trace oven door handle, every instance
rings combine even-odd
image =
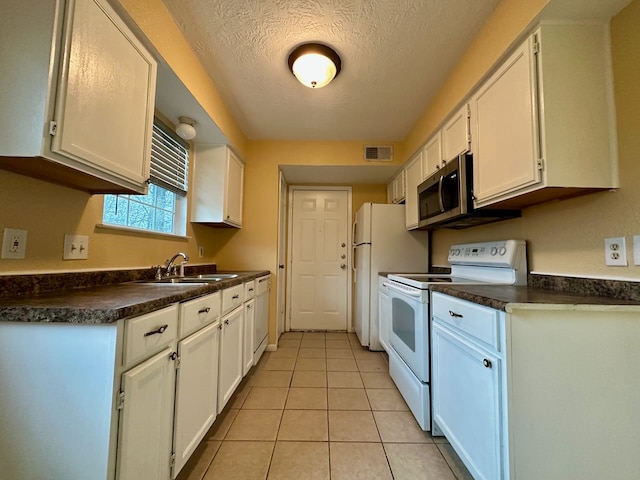
[[[416,298],[421,296],[421,291],[416,289],[417,290],[405,290],[394,285],[390,283],[385,282],[382,284],[391,290],[392,290],[401,294],[412,297],[416,297]]]
[[[438,196],[439,204],[441,211],[441,212],[445,212],[444,204],[442,195],[442,191],[444,175],[443,175],[439,177],[438,188]]]

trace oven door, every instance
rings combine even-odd
[[[429,351],[428,328],[429,308],[428,301],[423,300],[422,292],[417,289],[411,292],[407,292],[387,283],[391,310],[391,326],[389,338],[390,345],[408,366],[421,382],[427,383],[429,379]]]

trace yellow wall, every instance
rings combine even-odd
[[[611,20],[612,56],[619,156],[620,189],[612,192],[604,192],[577,198],[548,203],[524,209],[522,218],[462,231],[437,231],[433,236],[433,263],[445,265],[448,247],[451,243],[497,239],[511,237],[527,239],[529,247],[529,267],[531,271],[582,276],[613,277],[637,279],[640,275],[640,267],[633,266],[632,235],[640,235],[640,163],[637,159],[637,141],[640,130],[640,52],[640,0],[635,0]],[[629,267],[605,267],[604,262],[604,238],[626,236]]]

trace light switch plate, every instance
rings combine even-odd
[[[1,259],[25,259],[27,236],[27,231],[24,230],[5,228],[4,231],[2,248]]]
[[[640,265],[640,235],[634,235],[633,238],[633,249],[634,261],[634,265]]]
[[[64,241],[63,260],[69,260],[88,259],[88,236],[84,235],[70,235],[68,234],[64,236]]]
[[[609,238],[605,239],[605,264],[609,266],[627,266],[626,245],[625,237],[616,237],[614,238]]]

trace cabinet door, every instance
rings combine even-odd
[[[256,299],[252,299],[245,303],[244,322],[244,335],[243,358],[243,369],[242,374],[244,377],[253,365],[254,355],[254,333],[255,317],[256,307],[255,309]]]
[[[395,203],[399,203],[405,199],[406,191],[406,180],[405,171],[403,170],[399,172],[394,181],[394,191]]]
[[[220,345],[219,377],[218,394],[218,413],[220,413],[232,395],[242,379],[242,371],[243,357],[242,353],[243,345],[243,321],[244,307],[240,306],[224,317],[222,319],[222,325]]]
[[[117,458],[117,480],[162,479],[167,479],[170,475],[171,446],[175,383],[175,364],[173,348],[169,347],[148,360],[126,372],[122,375],[121,390],[125,396],[120,415]]]
[[[469,470],[476,480],[498,480],[505,477],[502,467],[501,448],[502,443],[501,398],[502,383],[500,358],[487,353],[434,321],[432,325],[432,379],[434,419]]]
[[[238,226],[242,225],[243,182],[244,164],[235,155],[232,151],[229,151],[226,176],[225,189],[225,209],[224,216],[226,222],[234,224]]]
[[[175,465],[171,476],[176,477],[196,448],[216,418],[217,410],[218,363],[220,337],[220,323],[214,323],[202,329],[183,340],[178,345],[178,353],[180,361],[176,382],[176,397],[174,427],[174,439]]]
[[[447,122],[442,129],[442,140],[443,160],[449,161],[469,151],[470,132],[469,131],[469,105],[465,104],[462,108],[457,111]]]
[[[423,169],[423,180],[437,170],[444,164],[443,159],[442,151],[441,132],[439,131],[425,146],[423,152],[423,160],[424,164]]]
[[[70,4],[65,21],[66,25],[61,75],[54,115],[57,127],[52,143],[52,151],[75,160],[91,169],[112,174],[134,184],[141,193],[146,189],[145,181],[149,178],[151,137],[155,99],[156,63],[105,0],[76,0]]]
[[[422,169],[422,151],[415,156],[405,168],[406,176],[406,195],[405,204],[406,226],[407,229],[411,229],[418,226],[418,201],[417,186],[421,183],[423,178]]]
[[[532,39],[528,39],[480,89],[472,98],[471,106],[472,122],[474,126],[473,144],[474,160],[474,192],[477,207],[490,204],[492,199],[501,195],[540,182],[540,174],[537,162],[539,155],[539,146],[535,57],[532,52]]]

